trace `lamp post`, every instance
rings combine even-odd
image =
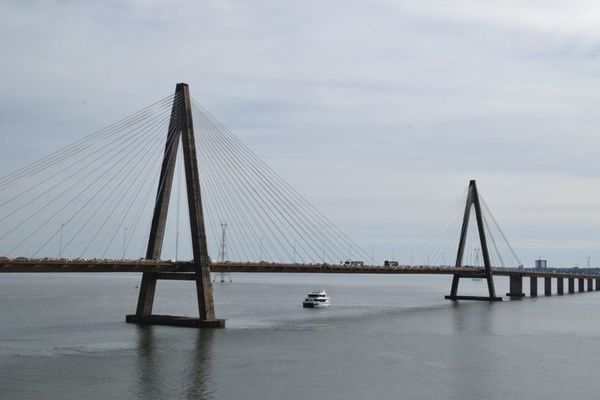
[[[180,234],[179,229],[176,234],[176,243],[175,256],[175,260],[178,261],[178,256],[179,240],[179,236]]]
[[[263,255],[263,241],[264,237],[261,237],[260,240],[260,251],[259,262],[262,261]]]
[[[293,262],[295,265],[296,261],[296,239],[294,239],[293,246]]]
[[[122,258],[124,261],[125,257],[126,250],[127,236],[127,227],[124,228],[123,243],[123,247]]]
[[[61,224],[60,228],[59,239],[59,258],[62,258],[62,249],[63,233],[63,229],[65,224]]]

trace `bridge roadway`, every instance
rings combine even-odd
[[[156,260],[107,260],[27,259],[23,258],[10,260],[0,258],[0,273],[81,273],[85,272],[108,273],[157,272],[157,279],[182,280],[195,280],[193,262]],[[229,273],[238,272],[261,273],[327,273],[350,274],[425,274],[448,275],[458,274],[465,278],[485,278],[484,268],[476,267],[429,266],[348,266],[333,264],[297,264],[275,263],[213,262],[210,271]],[[496,276],[509,276],[509,292],[505,294],[515,300],[526,296],[523,291],[523,278],[529,278],[530,288],[529,292],[531,297],[538,296],[538,278],[543,278],[543,289],[546,296],[552,295],[553,289],[552,281],[555,281],[556,294],[565,294],[564,280],[567,279],[569,293],[576,293],[575,281],[578,281],[577,292],[600,290],[600,275],[565,271],[543,271],[526,269],[494,268],[491,273]]]
[[[238,262],[212,262],[211,267],[211,272],[220,272],[231,273],[236,272],[271,273],[331,273],[354,274],[442,274],[451,275],[459,272],[464,277],[471,277],[475,278],[484,276],[484,269],[479,267],[427,266],[367,266],[346,266],[335,264],[262,263]],[[19,273],[102,272],[145,272],[186,273],[194,272],[193,263],[184,261],[122,260],[57,260],[28,259],[18,260],[0,261],[0,273]],[[600,275],[557,271],[544,271],[525,269],[493,268],[493,275],[500,276],[511,276],[551,278],[600,279]]]

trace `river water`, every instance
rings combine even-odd
[[[600,386],[596,374],[600,363],[600,292],[544,297],[499,303],[465,302],[454,304],[442,298],[449,291],[450,276],[397,276],[298,274],[232,274],[233,283],[214,284],[216,316],[227,319],[226,330],[202,330],[167,327],[140,327],[124,323],[125,314],[134,312],[140,274],[1,274],[0,281],[0,399],[319,399],[568,399],[597,399]],[[193,315],[195,303],[191,282],[159,281],[154,312]],[[300,304],[306,292],[323,287],[333,299],[330,309],[303,309]],[[483,293],[486,283],[462,279],[459,291],[464,294]],[[507,278],[496,278],[498,293],[506,293]]]

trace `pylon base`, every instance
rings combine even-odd
[[[166,315],[144,315],[140,316],[133,314],[126,316],[126,323],[133,323],[141,325],[152,325],[175,326],[180,327],[203,328],[225,328],[225,319],[202,320],[198,318]]]
[[[455,296],[447,295],[444,299],[456,301],[459,300],[466,300],[485,301],[503,301],[503,298],[501,297],[478,296]]]

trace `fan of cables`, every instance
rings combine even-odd
[[[43,258],[136,259],[145,255],[169,124],[177,130],[182,125],[182,115],[178,115],[182,95],[177,94],[165,98],[111,125],[10,174],[0,178],[0,255],[12,258],[17,257]],[[258,262],[337,263],[353,260],[369,261],[369,256],[334,224],[297,192],[197,102],[193,100],[192,105],[205,224],[210,255],[214,259]],[[191,259],[191,236],[189,232],[189,219],[182,209],[187,210],[182,150],[178,149],[174,181],[166,227],[162,258]]]
[[[432,232],[417,239],[408,249],[409,253],[406,258],[410,260],[408,264],[436,266],[455,266],[457,261],[457,255],[464,217],[465,209],[465,200],[469,191],[465,191],[455,203],[452,222],[448,226],[439,225]],[[482,213],[483,229],[485,234],[490,262],[492,267],[509,268],[516,268],[523,265],[506,236],[484,199],[479,195]],[[463,254],[461,265],[465,266],[480,267],[484,266],[483,246],[479,234],[474,204],[470,208]]]
[[[197,101],[192,100],[193,117],[195,126],[197,148],[207,230],[214,241],[212,248],[225,248],[225,258],[261,262],[324,263],[336,264],[354,261],[371,262],[370,257],[341,230],[237,138],[212,115],[199,105]]]

